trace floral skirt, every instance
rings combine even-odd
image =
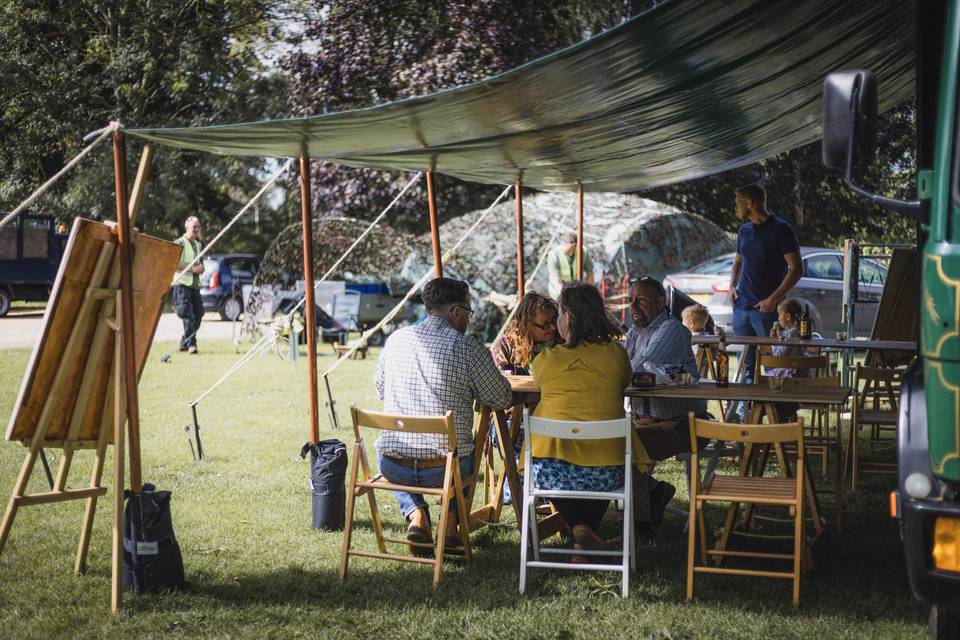
[[[624,469],[623,465],[613,466],[588,467],[573,464],[559,459],[549,458],[533,459],[533,478],[535,486],[540,489],[553,490],[598,491],[615,491],[624,488]]]

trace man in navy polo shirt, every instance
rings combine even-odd
[[[777,305],[794,286],[803,274],[799,244],[794,230],[787,222],[766,210],[766,190],[758,184],[750,184],[736,190],[736,212],[743,223],[738,230],[737,251],[733,264],[729,289],[733,311],[733,330],[735,335],[752,336],[768,336],[777,317]],[[753,382],[755,349],[751,347],[746,351],[745,382]]]

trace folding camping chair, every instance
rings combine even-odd
[[[456,431],[453,413],[448,411],[444,416],[404,416],[360,410],[352,405],[351,413],[356,439],[350,474],[344,535],[340,566],[341,579],[346,580],[349,556],[369,557],[434,565],[433,587],[437,588],[442,578],[442,564],[446,553],[444,533],[448,523],[450,500],[456,500],[457,506],[458,532],[463,545],[463,554],[468,561],[471,557],[469,534],[469,508],[464,496],[464,484],[473,480],[461,478],[456,452]],[[437,488],[410,486],[391,483],[380,474],[372,477],[359,427],[417,433],[445,435],[449,440],[451,451],[447,453],[444,478],[441,486]],[[374,491],[387,491],[399,491],[438,496],[440,500],[440,517],[436,545],[410,542],[406,539],[385,537]],[[356,550],[351,548],[356,499],[365,494],[368,499],[378,552]],[[430,548],[434,550],[434,559],[387,553],[386,543]],[[364,476],[360,480],[360,468]]]
[[[607,571],[621,571],[621,594],[624,599],[628,596],[629,572],[635,567],[634,536],[634,523],[632,507],[632,429],[630,415],[612,420],[582,422],[565,420],[556,420],[530,416],[528,409],[524,409],[523,420],[528,444],[525,448],[525,460],[519,589],[521,595],[525,592],[528,567]],[[621,556],[621,564],[576,564],[541,560],[541,554],[572,555],[582,552],[564,548],[542,548],[537,534],[536,521],[536,502],[538,498],[574,498],[609,501],[622,500],[624,504],[622,546],[620,551],[609,550],[603,551],[598,550],[585,552],[592,556]],[[533,474],[532,442],[534,437],[542,437],[575,440],[593,440],[625,438],[625,486],[619,491],[601,492],[597,491],[543,490],[534,487]],[[534,560],[528,560],[528,550],[531,546]]]
[[[797,448],[797,470],[794,478],[714,474],[706,479],[701,479],[698,454],[694,452],[691,457],[694,475],[690,497],[690,514],[688,536],[687,601],[694,599],[694,578],[696,573],[706,573],[791,579],[793,583],[793,606],[799,606],[801,566],[806,550],[804,503],[804,465],[803,422],[784,424],[727,424],[698,419],[690,412],[692,446],[696,450],[696,438],[710,438],[752,445],[780,445],[789,443]],[[794,525],[793,551],[789,554],[765,552],[728,550],[725,545],[728,530],[714,549],[708,549],[706,539],[708,533],[703,512],[706,503],[711,501],[731,503],[734,511],[741,503],[751,505],[774,505],[788,508]],[[786,560],[792,561],[792,571],[776,571],[710,566],[708,558],[715,557],[718,563],[724,556]],[[733,519],[728,513],[726,528],[732,527]],[[696,550],[698,546],[701,564],[696,564]]]
[[[895,369],[868,367],[858,363],[856,367],[854,379],[854,396],[847,452],[848,463],[851,468],[851,484],[853,492],[858,489],[859,473],[896,473],[896,462],[860,462],[860,431],[862,426],[870,424],[871,430],[870,442],[877,448],[881,448],[883,443],[880,437],[882,430],[895,430],[898,424],[899,410],[898,398],[899,372]],[[888,439],[890,450],[896,446],[895,439]]]

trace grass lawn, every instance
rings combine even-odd
[[[281,361],[271,354],[257,359],[203,402],[199,411],[207,460],[194,462],[182,427],[190,422],[189,401],[215,381],[237,358],[229,341],[201,344],[201,356],[178,354],[175,343],[155,344],[140,387],[144,479],[172,492],[174,524],[183,552],[189,586],[183,593],[126,597],[122,615],[112,617],[109,607],[110,517],[108,500],[102,500],[92,540],[88,574],[71,575],[81,517],[80,502],[22,508],[0,562],[0,638],[193,638],[497,637],[506,638],[810,638],[925,638],[925,615],[909,592],[895,523],[886,516],[886,479],[869,478],[857,496],[849,496],[843,535],[828,534],[817,544],[817,569],[803,578],[800,611],[791,609],[789,581],[708,575],[697,579],[697,604],[684,603],[686,541],[681,517],[669,514],[656,542],[642,542],[628,601],[619,599],[619,574],[532,571],[527,596],[518,597],[518,534],[511,510],[505,509],[505,525],[474,533],[475,559],[470,565],[449,561],[441,587],[434,593],[427,566],[353,558],[349,580],[342,585],[337,574],[341,535],[310,530],[309,468],[298,456],[307,435],[306,360]],[[346,362],[333,376],[332,385],[344,429],[336,433],[322,413],[322,436],[350,441],[349,404],[378,408],[371,383],[377,351],[369,359]],[[0,420],[6,425],[29,354],[28,350],[0,350]],[[17,443],[0,443],[0,501],[9,495],[25,451]],[[661,466],[658,475],[678,485],[674,506],[687,506],[681,465],[673,462]],[[358,543],[374,547],[365,501],[360,501]],[[386,495],[381,502],[386,521],[403,532],[395,502]],[[71,485],[86,483],[90,454],[78,455]],[[30,489],[44,491],[47,483],[38,464]],[[329,346],[323,345],[320,370],[334,361]],[[164,353],[172,353],[171,363],[158,361]],[[720,524],[719,510],[710,522]]]

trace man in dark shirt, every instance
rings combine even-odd
[[[766,192],[760,185],[751,184],[736,190],[736,212],[743,223],[738,230],[737,251],[733,264],[729,289],[733,311],[733,329],[735,335],[754,336],[768,336],[777,317],[776,306],[793,287],[803,274],[799,245],[794,229],[785,221],[769,212],[766,207]],[[745,382],[753,382],[755,348],[746,349]]]

